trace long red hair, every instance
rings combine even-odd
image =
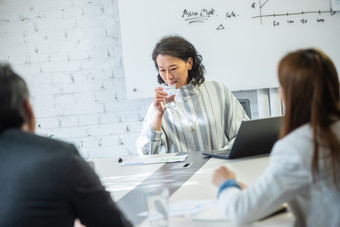
[[[340,119],[340,104],[339,81],[335,66],[329,57],[321,51],[316,49],[307,49],[305,50],[300,50],[287,54],[280,62],[278,68],[278,76],[285,102],[285,115],[283,119],[281,130],[281,137],[285,136],[298,127],[308,123],[312,129],[313,135],[314,150],[312,162],[312,166],[313,180],[318,175],[319,169],[318,161],[320,157],[319,146],[326,146],[330,152],[330,168],[332,168],[334,181],[337,186],[340,186],[339,178],[340,158],[340,142],[330,127],[332,123]]]

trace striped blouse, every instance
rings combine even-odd
[[[214,81],[206,81],[198,87],[191,84],[181,87],[176,90],[175,101],[166,110],[162,119],[162,131],[156,131],[152,128],[151,123],[154,118],[156,109],[151,103],[143,123],[143,129],[136,143],[139,155],[147,154],[170,153],[221,149],[230,146],[237,132],[242,121],[249,119],[242,106],[226,86],[221,83]]]

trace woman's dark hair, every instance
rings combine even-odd
[[[334,133],[331,128],[332,123],[340,119],[340,105],[339,84],[338,77],[335,66],[329,57],[321,51],[316,49],[308,49],[304,50],[300,50],[287,54],[280,62],[278,68],[278,76],[284,97],[285,105],[285,115],[281,130],[281,137],[283,137],[295,129],[304,124],[308,123],[312,129],[314,147],[312,165],[313,180],[315,180],[319,170],[318,160],[323,156],[319,152],[319,146],[326,147],[329,149],[330,162],[329,166],[332,170],[335,184],[340,186],[339,178],[340,158],[340,142]]]
[[[20,128],[24,124],[25,120],[24,101],[29,95],[27,86],[24,80],[14,72],[8,64],[0,64],[0,133],[5,130],[11,128]]]
[[[187,62],[190,57],[193,59],[193,64],[192,68],[188,73],[188,81],[194,85],[198,85],[202,84],[205,80],[204,75],[205,69],[202,63],[202,56],[198,53],[193,45],[185,39],[179,36],[166,36],[161,39],[156,45],[153,51],[152,56],[152,60],[154,61],[156,69],[158,70],[158,67],[156,59],[158,55],[169,55],[180,59]],[[161,84],[165,82],[158,73],[158,83]]]

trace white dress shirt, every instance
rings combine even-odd
[[[311,164],[313,155],[313,141],[311,129],[309,125],[303,125],[279,141],[275,144],[270,157],[269,165],[262,176],[252,185],[248,188],[241,190],[236,187],[228,187],[222,191],[219,196],[219,203],[222,213],[229,219],[238,223],[247,223],[255,221],[267,215],[279,207],[282,203],[287,202],[297,220],[296,226],[320,227],[318,226],[336,227],[340,226],[340,186],[338,190],[334,184],[331,166],[327,158],[328,150],[320,147],[319,175],[317,183],[313,183]],[[332,125],[332,129],[340,142],[340,120]],[[340,176],[340,168],[337,175]]]

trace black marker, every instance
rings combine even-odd
[[[120,163],[124,160],[120,157],[118,159],[119,164]]]

